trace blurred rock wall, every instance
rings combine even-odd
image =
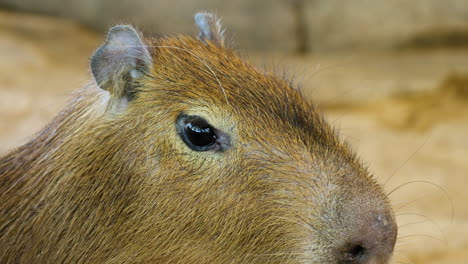
[[[195,12],[202,10],[214,11],[223,18],[223,23],[228,29],[228,37],[243,49],[282,52],[286,53],[301,52],[330,51],[348,49],[378,49],[397,48],[411,46],[464,45],[468,46],[468,0],[462,0],[277,0],[113,0],[0,0],[1,7],[48,14],[72,19],[96,29],[103,30],[114,24],[123,22],[132,23],[147,31],[155,33],[195,33],[192,17]]]

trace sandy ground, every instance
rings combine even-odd
[[[303,92],[324,109],[330,121],[340,128],[342,136],[350,142],[388,192],[396,211],[400,229],[394,263],[468,263],[468,191],[468,72],[468,50],[408,50],[390,53],[373,53],[316,55],[307,57],[274,57],[269,61],[253,55],[253,61],[269,64],[273,62],[286,65],[290,72],[295,72],[296,80],[301,83]],[[88,58],[100,43],[102,37],[70,22],[37,16],[0,12],[0,153],[26,141],[28,137],[37,131],[63,107],[70,93],[86,83],[89,77]]]

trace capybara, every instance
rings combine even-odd
[[[63,111],[26,144],[4,155],[0,161],[0,263],[261,263],[354,264],[389,263],[397,235],[395,217],[385,193],[365,167],[312,103],[305,99],[293,85],[275,74],[246,62],[224,44],[223,31],[218,19],[210,13],[197,13],[194,18],[200,34],[196,37],[177,35],[146,39],[130,25],[121,25],[111,28],[104,44],[95,52],[90,61],[92,82],[76,93]]]

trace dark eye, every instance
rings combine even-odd
[[[222,150],[222,137],[219,137],[222,133],[213,127],[204,119],[198,116],[192,116],[182,115],[178,117],[177,126],[177,130],[184,143],[193,150],[198,151],[218,150]]]

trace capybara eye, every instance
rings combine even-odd
[[[196,151],[203,151],[212,150],[218,138],[215,129],[204,119],[198,116],[193,116],[181,115],[178,120],[177,125],[177,129],[180,136],[187,146]]]

